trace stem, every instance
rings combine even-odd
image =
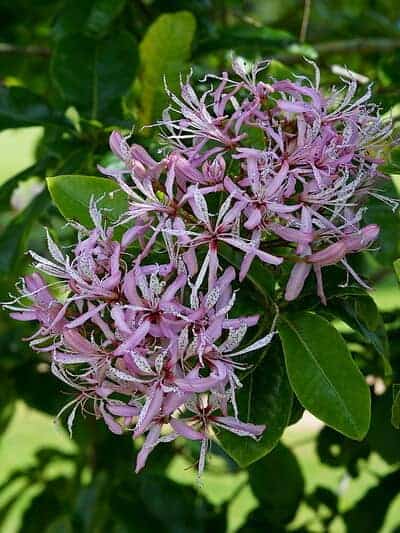
[[[303,15],[300,33],[299,38],[299,42],[303,44],[306,40],[310,17],[311,11],[311,0],[304,0],[304,6]]]

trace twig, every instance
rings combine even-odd
[[[314,45],[314,47],[320,55],[332,53],[351,52],[367,53],[387,51],[400,48],[400,38],[354,38],[356,39],[333,41]]]
[[[306,39],[309,23],[311,11],[311,0],[304,0],[304,6],[302,22],[299,38],[299,43],[304,43]]]
[[[360,54],[369,54],[377,52],[385,52],[400,49],[400,38],[370,38],[368,39],[360,38],[346,40],[330,41],[322,43],[309,43],[315,50],[319,56],[325,56],[336,53],[347,53],[356,52]],[[274,58],[286,64],[291,64],[299,62],[301,60],[301,56],[288,53],[274,55]]]
[[[46,47],[36,46],[37,45],[19,46],[7,43],[0,43],[0,54],[10,54],[27,55],[47,57],[50,56],[50,49]]]

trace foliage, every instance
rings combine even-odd
[[[63,247],[74,242],[74,229],[66,226],[63,217],[90,224],[88,208],[91,195],[98,195],[106,217],[113,222],[125,210],[127,199],[114,183],[101,177],[96,167],[117,163],[107,148],[108,135],[115,127],[131,133],[130,141],[143,145],[157,159],[159,143],[156,128],[140,128],[159,120],[166,103],[163,75],[172,91],[179,86],[179,72],[185,76],[191,68],[198,91],[207,88],[199,81],[206,72],[229,69],[231,50],[251,60],[272,56],[271,71],[278,80],[295,74],[313,76],[313,70],[303,57],[315,58],[322,67],[322,87],[336,82],[334,65],[344,65],[374,82],[374,98],[384,113],[392,112],[397,129],[400,102],[398,1],[392,0],[323,0],[312,3],[306,43],[298,42],[304,3],[298,0],[240,2],[184,1],[64,0],[0,2],[0,130],[40,126],[43,132],[33,165],[0,184],[0,298],[5,301],[19,276],[30,271],[25,253],[28,248],[45,255],[44,225]],[[251,422],[268,426],[263,438],[256,442],[221,430],[211,452],[223,463],[223,471],[238,476],[244,470],[259,507],[250,513],[240,531],[308,531],[308,525],[294,521],[300,507],[306,506],[323,532],[340,516],[349,531],[378,531],[399,487],[400,439],[400,322],[397,310],[382,313],[365,290],[352,284],[339,288],[336,266],[326,276],[326,307],[316,297],[315,280],[309,279],[300,298],[288,304],[280,298],[289,273],[284,269],[274,274],[259,261],[254,261],[242,288],[241,313],[261,312],[265,317],[264,328],[270,325],[274,301],[280,306],[279,336],[251,361],[258,372],[247,372],[236,400]],[[133,447],[131,438],[112,436],[99,421],[81,420],[72,432],[78,451],[67,455],[53,448],[41,449],[31,467],[12,472],[0,488],[19,486],[20,496],[35,486],[37,492],[23,516],[21,531],[116,531],[169,531],[196,532],[227,529],[227,503],[219,507],[206,499],[199,489],[190,489],[168,477],[168,467],[178,455],[192,465],[198,454],[198,442],[164,444],[153,455],[145,472],[136,476],[130,466]],[[0,325],[2,352],[0,359],[1,380],[0,431],[5,432],[18,400],[54,417],[64,402],[64,390],[50,374],[47,356],[33,355],[20,340],[32,333],[30,324],[15,323],[2,313]],[[342,511],[339,493],[326,489],[323,478],[310,493],[295,455],[279,441],[286,427],[297,421],[306,408],[328,425],[318,435],[317,450],[322,463],[353,478],[360,476],[363,464],[376,453],[392,468],[350,509]],[[364,280],[384,282],[399,274],[399,214],[372,198],[367,222],[382,226],[379,249],[354,260]],[[44,185],[38,194],[27,192],[26,205],[19,209],[11,202],[16,190],[34,176]],[[387,173],[400,174],[399,149],[388,148]],[[71,473],[51,478],[45,473],[63,460]],[[237,267],[242,257],[222,247],[224,261]],[[13,503],[6,495],[0,502],[0,525]],[[262,147],[265,140],[248,131],[248,145]],[[389,181],[384,188],[390,196],[396,196],[396,187]]]

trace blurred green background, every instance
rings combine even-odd
[[[152,130],[141,130],[139,126],[155,121],[166,103],[161,78],[164,72],[171,87],[177,87],[178,73],[192,67],[196,80],[206,72],[228,68],[232,51],[251,60],[271,57],[271,75],[282,77],[312,72],[304,57],[317,61],[321,68],[323,84],[337,83],[337,75],[350,75],[339,68],[346,66],[361,83],[361,91],[370,82],[374,84],[374,98],[384,113],[391,113],[396,126],[400,116],[400,6],[398,0],[292,0],[216,1],[206,0],[136,1],[126,0],[0,1],[0,296],[4,300],[18,277],[28,268],[24,251],[30,247],[44,251],[43,225],[51,226],[65,245],[72,237],[42,189],[45,175],[68,173],[96,174],[96,164],[108,157],[107,136],[114,127],[130,130],[134,123],[136,140],[155,152],[157,140]],[[108,436],[99,422],[84,420],[77,424],[72,441],[54,417],[66,398],[64,388],[50,375],[48,362],[31,353],[20,339],[28,335],[31,327],[14,323],[1,313],[0,394],[0,530],[6,533],[21,532],[173,531],[309,531],[400,532],[400,432],[390,426],[391,393],[388,381],[371,365],[370,381],[376,393],[373,426],[364,443],[354,443],[334,433],[307,414],[285,432],[282,445],[260,467],[261,483],[253,470],[239,470],[216,445],[201,487],[197,483],[193,466],[196,450],[183,446],[165,447],[151,459],[147,478],[137,479],[133,472],[133,452],[130,438]],[[394,381],[400,382],[399,317],[400,299],[392,263],[399,255],[399,218],[388,209],[379,207],[374,211],[382,227],[383,238],[379,252],[365,254],[360,267],[377,288],[371,293],[384,317],[391,347]],[[274,528],[264,529],[261,508],[280,517],[283,509],[289,510],[288,517],[277,519]],[[396,197],[399,180],[393,165],[393,182],[386,185],[390,194]],[[354,340],[354,350],[362,344],[351,329],[341,324],[343,332]],[[292,466],[290,449],[298,460]]]

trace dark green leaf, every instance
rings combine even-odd
[[[337,299],[335,298],[329,301],[327,309],[333,313],[361,335],[364,340],[374,348],[381,358],[383,370],[385,376],[390,376],[392,372],[389,360],[389,347],[387,335],[383,320],[374,301],[369,295],[366,294],[358,297],[349,297]]]
[[[339,467],[344,466],[349,473],[354,477],[359,476],[359,459],[367,459],[370,453],[370,448],[366,440],[361,443],[355,441],[347,438],[329,427],[324,427],[319,433],[317,439],[317,452],[321,462],[332,467]]]
[[[393,401],[392,405],[391,418],[392,424],[396,429],[400,429],[400,384],[393,384]]]
[[[344,520],[347,527],[347,531],[352,532],[358,532],[365,531],[378,532],[383,524],[388,507],[397,494],[400,484],[400,470],[397,470],[380,480],[379,484],[371,488],[362,499],[357,502],[354,506],[343,515]]]
[[[182,11],[174,13],[163,14],[155,20],[148,29],[140,45],[141,77],[141,123],[146,124],[153,123],[155,119],[160,119],[162,110],[166,107],[167,99],[164,87],[164,76],[171,90],[176,91],[179,86],[179,74],[187,70],[191,46],[196,27],[196,20],[190,12]]]
[[[89,32],[96,34],[101,34],[105,32],[122,11],[126,3],[126,0],[95,0],[89,15],[86,26]]]
[[[220,517],[213,506],[193,488],[176,483],[167,478],[149,475],[142,475],[140,492],[145,508],[156,518],[160,521],[166,531],[173,533],[177,532],[184,533],[207,533],[210,531],[226,531],[226,518],[223,513]]]
[[[290,418],[288,425],[293,425],[297,423],[302,417],[304,413],[304,408],[298,400],[296,396],[294,395],[292,408]]]
[[[287,530],[287,528],[273,524],[270,520],[268,511],[264,509],[264,506],[259,506],[250,513],[247,517],[246,522],[238,531],[238,533],[254,533],[258,532],[279,533],[285,533]]]
[[[107,519],[107,515],[110,511],[108,505],[108,490],[110,481],[105,472],[99,472],[89,486],[82,487],[77,496],[74,512],[74,516],[78,531],[85,533],[90,533],[94,531],[105,531],[105,526]]]
[[[0,390],[0,436],[4,431],[8,425],[11,420],[15,410],[16,398],[16,393],[14,385],[13,380],[4,373],[1,374],[0,381],[1,385]]]
[[[58,42],[52,60],[51,70],[52,76],[60,94],[66,103],[75,105],[79,111],[93,119],[107,117],[109,111],[129,89],[134,79],[138,61],[138,54],[136,42],[132,35],[124,31],[119,31],[111,38],[99,41],[78,34],[66,36]]]
[[[243,382],[243,388],[238,391],[237,398],[239,412],[243,421],[266,425],[266,429],[261,439],[257,441],[247,437],[240,437],[227,431],[218,432],[218,438],[223,448],[240,466],[245,467],[256,461],[268,453],[275,447],[288,423],[290,418],[293,395],[287,377],[280,345],[274,345],[267,351],[263,360]]]
[[[18,187],[19,183],[26,180],[35,175],[36,165],[33,165],[20,172],[3,183],[0,187],[0,206],[2,210],[6,210],[10,208],[10,201],[13,191]]]
[[[327,488],[323,486],[317,486],[313,492],[306,497],[306,501],[309,506],[316,511],[316,512],[322,520],[324,524],[326,531],[330,523],[335,517],[338,513],[338,494]],[[330,511],[328,515],[323,510],[323,505]]]
[[[127,209],[127,198],[115,182],[106,178],[72,175],[67,175],[47,178],[48,189],[54,202],[64,217],[68,220],[75,220],[87,227],[93,227],[93,222],[90,217],[89,212],[89,205],[91,198],[98,200],[98,207],[103,210],[104,218],[110,221],[116,221],[121,214]]]
[[[360,440],[364,437],[368,430],[370,418],[370,393],[364,378],[352,359],[344,340],[336,330],[328,321],[310,312],[300,312],[291,314],[281,315],[278,327],[284,350],[286,365],[290,382],[299,400],[305,408],[327,424],[351,438]]]
[[[385,266],[391,266],[394,260],[398,258],[400,252],[399,247],[400,221],[400,216],[398,211],[393,212],[392,208],[384,203],[380,200],[372,197],[368,203],[368,210],[366,211],[365,218],[366,223],[371,223],[378,224],[380,228],[379,242],[379,250],[373,252],[373,257]],[[387,181],[380,189],[380,193],[392,198],[397,198],[398,194],[393,181]]]
[[[10,128],[16,128],[52,124],[66,126],[70,123],[62,114],[52,110],[45,100],[41,97],[22,87],[0,87],[0,130]]]
[[[245,280],[249,280],[267,302],[274,292],[275,282],[274,278],[269,268],[256,257],[253,261]],[[230,264],[239,270],[243,259],[243,254],[237,250],[224,244],[220,244],[218,249],[222,257]]]
[[[46,210],[50,203],[50,199],[46,189],[33,199],[29,205],[15,217],[11,221],[3,231],[0,237],[0,274],[7,274],[16,269],[19,261],[25,251],[25,246],[29,235],[36,219]]]
[[[371,422],[371,426],[367,436],[367,441],[370,445],[372,450],[376,451],[388,464],[397,464],[400,460],[400,432],[395,429],[391,423],[392,398],[393,399],[392,391],[389,388],[384,394],[373,398]]]
[[[196,49],[196,54],[202,54],[217,50],[225,49],[252,48],[256,47],[259,50],[268,51],[280,49],[284,48],[291,43],[295,41],[294,37],[289,33],[285,31],[268,27],[257,28],[253,26],[239,26],[224,29],[219,32],[217,37],[200,41]]]
[[[52,34],[55,39],[59,40],[71,34],[75,34],[85,28],[93,6],[94,0],[81,0],[78,2],[75,0],[65,0],[63,3],[63,9],[58,11]]]
[[[25,181],[32,177],[36,176],[40,176],[44,174],[46,168],[49,162],[47,158],[40,159],[41,160],[8,179],[0,186],[0,208],[5,211],[10,207],[10,201],[13,193],[20,183]]]
[[[294,517],[304,493],[304,479],[298,462],[294,454],[286,447],[282,444],[278,444],[271,453],[267,455],[258,462],[249,468],[249,482],[254,494],[268,515],[269,521],[275,525],[281,525],[289,523]],[[284,480],[284,490],[282,490],[282,480]]]
[[[72,524],[71,519],[68,515],[62,515],[58,517],[53,521],[49,524],[44,533],[74,533]]]
[[[36,533],[44,530],[60,515],[64,513],[67,505],[73,503],[67,498],[72,496],[69,490],[69,482],[67,478],[63,477],[59,477],[48,482],[40,493],[34,497],[26,511],[24,512],[21,525],[21,531],[28,533]]]

